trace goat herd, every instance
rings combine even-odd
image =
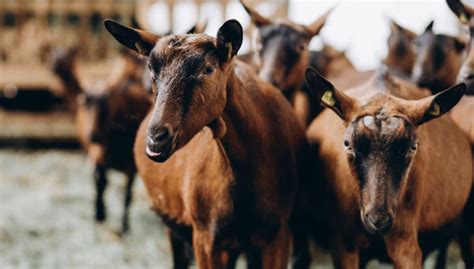
[[[358,72],[343,53],[329,47],[319,51],[309,51],[309,41],[320,32],[331,10],[309,25],[300,25],[283,18],[269,19],[242,3],[258,30],[257,52],[246,55],[237,55],[243,39],[243,30],[238,20],[228,20],[219,29],[215,37],[210,37],[197,28],[184,35],[159,35],[106,20],[105,27],[118,42],[132,51],[122,52],[126,65],[116,80],[99,91],[91,91],[83,87],[76,74],[75,56],[73,52],[56,55],[53,69],[67,90],[66,99],[76,117],[80,141],[95,166],[94,178],[97,192],[95,221],[104,221],[107,217],[103,196],[107,183],[106,170],[110,168],[125,172],[128,178],[124,203],[123,232],[129,231],[128,210],[132,197],[133,180],[137,171],[145,185],[153,208],[168,226],[174,268],[187,268],[193,259],[199,268],[233,268],[238,257],[245,254],[249,268],[307,268],[312,260],[308,246],[311,241],[330,251],[336,269],[364,267],[370,259],[392,262],[396,268],[422,268],[423,259],[432,251],[439,250],[436,268],[443,268],[447,245],[453,240],[458,240],[466,268],[472,268],[474,248],[474,197],[473,193],[474,97],[468,95],[474,93],[474,10],[457,0],[446,1],[470,34],[470,40],[435,34],[431,23],[422,34],[416,34],[392,22],[388,56],[379,69],[369,72]]]

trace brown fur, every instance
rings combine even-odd
[[[391,31],[388,40],[388,53],[384,61],[385,65],[395,74],[402,77],[410,77],[411,75],[416,56],[414,49],[413,42],[417,35],[411,31],[399,25],[395,21],[391,20],[390,23],[390,27]]]
[[[159,39],[153,49],[145,52],[149,56],[149,63],[157,96],[154,109],[141,124],[137,137],[134,151],[139,173],[143,179],[152,202],[152,206],[170,227],[173,253],[175,267],[186,268],[189,263],[181,251],[186,243],[192,242],[198,268],[223,268],[235,259],[235,253],[242,252],[257,259],[249,259],[249,263],[261,264],[263,268],[286,268],[288,261],[290,233],[288,223],[293,206],[300,172],[299,160],[306,145],[304,130],[297,120],[289,104],[278,90],[257,78],[246,64],[232,58],[240,46],[242,31],[237,21],[228,21],[220,29],[216,39],[203,35],[170,36]],[[135,31],[108,22],[108,29],[123,44],[127,44],[127,35],[133,41]],[[181,98],[184,90],[193,92],[184,106],[177,98]],[[189,61],[194,57],[202,57],[203,62],[195,66],[196,61]],[[195,77],[199,82],[185,82],[189,76]],[[163,130],[171,138],[165,142]],[[180,238],[177,234],[186,235]],[[179,73],[190,71],[184,75]]]
[[[447,0],[448,4],[454,13],[459,17],[461,22],[465,25],[470,35],[469,50],[468,55],[463,64],[459,73],[458,80],[466,83],[468,87],[468,93],[472,92],[474,69],[474,9],[463,4],[458,0]],[[459,105],[452,111],[451,115],[454,120],[468,136],[472,146],[474,149],[474,121],[473,117],[465,117],[468,115],[473,115],[474,111],[473,109],[474,105],[474,98],[470,96],[465,96]],[[449,81],[450,83],[454,83],[453,81]]]
[[[375,71],[371,70],[365,71],[361,71],[349,69],[347,70],[346,70],[340,74],[334,77],[330,77],[331,81],[334,81],[334,84],[338,89],[345,90],[362,85],[374,75]]]
[[[106,217],[105,206],[103,202],[103,195],[108,181],[105,174],[107,169],[115,169],[127,175],[127,183],[125,193],[125,207],[122,222],[122,231],[125,232],[129,230],[128,217],[129,206],[132,199],[132,186],[136,171],[132,150],[135,137],[139,124],[145,116],[150,106],[149,98],[143,89],[142,76],[144,63],[134,55],[130,53],[122,55],[123,65],[113,82],[101,87],[93,89],[83,89],[76,73],[75,55],[70,53],[57,56],[54,62],[54,71],[61,80],[66,92],[65,96],[70,108],[75,114],[78,138],[83,147],[87,151],[88,157],[95,169],[94,173],[97,194],[96,201],[96,220],[104,221]]]
[[[356,69],[346,55],[344,51],[340,51],[326,44],[321,51],[310,51],[310,57],[309,66],[316,69],[319,72],[329,77],[335,81],[336,85],[341,86],[342,89],[365,82],[373,73],[373,71],[369,71],[361,72]],[[292,97],[291,102],[296,111],[297,115],[306,115],[306,123],[307,125],[325,108],[317,102],[314,98],[309,98],[311,90],[307,87],[306,83],[303,83],[301,92],[296,92]],[[355,84],[346,83],[350,81]]]
[[[318,106],[318,104],[312,104],[307,92],[302,92],[301,88],[304,81],[304,70],[308,67],[310,54],[309,47],[309,43],[314,36],[318,35],[324,25],[332,10],[327,12],[310,25],[303,25],[295,23],[285,18],[280,18],[273,20],[266,18],[250,7],[241,1],[242,4],[249,15],[252,21],[258,27],[257,46],[257,50],[254,56],[253,60],[260,77],[264,80],[269,82],[281,90],[292,104],[296,111],[299,118],[304,125],[309,124],[315,115],[311,111],[315,110],[313,106]]]
[[[474,73],[474,9],[463,4],[458,0],[447,0],[448,4],[454,13],[459,17],[461,22],[465,25],[470,34],[469,52],[459,72],[458,80],[466,83],[468,87],[468,92],[471,92],[474,84],[471,77]],[[474,115],[474,97],[466,96],[461,101],[459,105],[452,111],[451,115],[454,120],[468,136],[471,143],[471,146],[474,150],[474,118],[467,115]],[[453,81],[449,81],[450,83],[454,83]]]
[[[415,40],[415,44],[416,60],[413,69],[412,77],[413,81],[421,87],[428,87],[434,94],[454,84],[459,72],[465,56],[467,52],[465,43],[462,39],[434,33],[432,29],[433,21],[426,29],[423,34],[419,35]]]
[[[324,45],[321,51],[310,51],[310,60],[309,65],[323,75],[327,77],[335,77],[339,76],[343,73],[348,70],[356,70],[352,63],[347,57],[344,51],[340,51],[329,45]]]
[[[468,88],[467,94],[472,95],[474,94],[474,8],[471,7],[464,4],[459,0],[447,0],[448,5],[464,26],[466,31],[465,31],[469,37],[468,53],[467,57],[464,62],[459,73],[458,80],[463,81],[467,84]]]
[[[474,94],[474,9],[464,4],[458,0],[447,0],[448,5],[464,26],[470,37],[468,55],[459,71],[458,80],[466,83],[468,88],[467,94],[472,96],[465,96],[462,101],[461,99],[460,105],[451,112],[451,116],[461,129],[467,134],[470,141],[472,153],[473,173],[474,175],[474,118],[469,115],[474,115],[474,98],[472,95]],[[471,192],[470,203],[466,206],[464,216],[464,221],[467,228],[467,234],[460,234],[458,238],[459,240],[464,260],[469,260],[472,266],[474,263],[474,192]],[[473,179],[473,186],[474,184],[474,177]]]
[[[378,86],[367,84],[344,94],[333,90],[333,96],[337,101],[333,108],[340,116],[326,108],[306,131],[311,144],[316,145],[318,155],[324,168],[323,194],[326,198],[327,223],[323,227],[330,229],[329,234],[333,260],[337,268],[358,268],[360,260],[359,253],[369,248],[378,240],[383,239],[386,252],[397,268],[422,268],[422,253],[423,245],[419,246],[418,237],[428,232],[434,232],[446,225],[455,221],[462,211],[468,197],[472,182],[470,155],[468,143],[465,137],[447,116],[425,123],[428,110],[432,108],[432,98],[418,101],[408,101],[394,96],[388,92],[396,93],[404,98],[418,96],[418,92],[413,94],[400,83],[397,89],[379,89]],[[363,115],[373,115],[377,117],[388,126],[398,126],[393,131],[389,128],[374,132],[372,140],[384,138],[380,141],[389,141],[395,137],[412,137],[410,141],[418,141],[419,146],[410,153],[411,163],[406,166],[398,190],[388,185],[391,179],[390,174],[370,179],[383,181],[362,184],[351,161],[353,146],[350,137],[366,136],[372,138],[371,129],[378,130],[375,124],[379,119],[362,121]],[[310,83],[321,94],[331,89],[329,82],[319,82],[314,76]],[[377,227],[366,223],[371,217],[381,224],[380,229],[372,231],[384,235],[370,236],[366,231]],[[386,169],[382,159],[374,159],[374,164],[369,167],[378,173]],[[395,114],[399,117],[396,122],[389,121]],[[386,187],[387,197],[379,191]],[[393,170],[392,162],[388,169]],[[348,150],[343,150],[347,143]],[[342,143],[346,138],[350,141]]]

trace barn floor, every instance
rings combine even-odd
[[[92,169],[80,151],[61,151],[55,150],[35,151],[0,150],[0,269],[15,268],[171,268],[170,263],[168,243],[165,237],[164,226],[149,208],[145,191],[139,179],[134,189],[134,202],[131,209],[131,233],[123,238],[119,238],[114,232],[119,229],[122,209],[122,189],[125,181],[119,173],[109,173],[109,187],[106,193],[106,203],[108,207],[109,218],[105,224],[97,225],[92,221],[93,211],[92,207],[94,190],[91,178]],[[449,256],[449,268],[462,268],[457,247],[452,244]],[[312,268],[330,268],[328,254],[318,254],[319,265]],[[432,268],[434,254],[425,265],[425,268]],[[380,264],[372,262],[369,268],[382,268]],[[243,268],[244,262],[240,260],[238,268]]]

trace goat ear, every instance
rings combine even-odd
[[[424,31],[424,33],[431,32],[433,32],[434,20],[432,20],[427,26]]]
[[[460,83],[435,95],[423,98],[419,100],[413,101],[406,101],[410,103],[408,111],[409,115],[408,116],[412,121],[418,125],[420,125],[441,116],[447,112],[458,103],[463,96],[466,91],[466,86],[464,83]]]
[[[336,7],[333,7],[321,16],[315,21],[309,25],[306,26],[308,34],[311,36],[315,36],[315,35],[319,34],[319,33],[325,24],[327,20],[327,19],[334,9]]]
[[[246,4],[245,4],[243,0],[240,0],[240,2],[250,17],[252,22],[258,27],[262,27],[268,25],[272,23],[271,20],[265,17],[260,14],[255,10],[251,8]]]
[[[390,24],[391,32],[394,33],[399,33],[407,37],[411,40],[415,38],[417,35],[413,32],[403,27],[397,23],[392,19],[390,20]]]
[[[196,23],[192,28],[191,28],[186,32],[187,34],[202,33],[204,32],[207,27],[208,21],[206,20],[204,21]]]
[[[243,30],[241,24],[236,20],[228,20],[219,28],[216,39],[216,46],[218,51],[219,57],[223,62],[230,60],[234,56],[236,55],[242,44],[243,38]]]
[[[393,19],[390,19],[390,29],[392,33],[395,33],[400,32],[401,27],[400,26],[400,25],[396,23]]]
[[[159,40],[160,36],[149,32],[125,26],[115,21],[111,20],[105,20],[104,24],[106,28],[113,37],[120,43],[124,46],[130,49],[134,50],[143,55],[148,56],[158,40]]]
[[[341,91],[337,90],[333,85],[314,69],[310,67],[311,68],[306,69],[305,76],[306,81],[307,85],[311,91],[318,99],[323,105],[329,108],[335,112],[342,120],[349,121],[352,117],[352,112],[358,107],[358,103],[355,99],[348,96]]]
[[[452,10],[462,23],[468,25],[469,23],[470,18],[474,15],[474,9],[464,5],[460,0],[447,0],[447,3],[450,9]]]
[[[463,52],[466,47],[466,42],[464,41],[460,38],[457,38],[455,39],[454,40],[455,49],[459,52]]]

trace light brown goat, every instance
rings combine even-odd
[[[307,144],[304,132],[289,104],[278,90],[255,76],[250,67],[234,58],[241,45],[243,36],[241,25],[236,20],[229,20],[221,26],[215,39],[203,34],[160,37],[147,32],[126,27],[111,21],[105,21],[106,28],[123,45],[149,56],[148,62],[156,98],[154,108],[140,126],[135,145],[135,157],[139,173],[143,179],[152,202],[152,207],[168,224],[175,268],[187,268],[189,263],[184,252],[186,243],[192,243],[198,268],[223,268],[236,261],[229,255],[241,251],[254,258],[248,260],[254,266],[266,268],[287,268],[290,236],[288,224],[294,203],[300,171],[301,155]]]
[[[412,98],[404,83],[387,77],[383,87],[373,83],[364,85],[357,89],[345,92],[335,89],[333,85],[312,69],[306,72],[307,83],[317,94],[322,103],[328,107],[311,125],[307,132],[310,143],[314,145],[322,163],[324,178],[320,194],[325,196],[324,210],[327,214],[326,226],[329,235],[333,258],[336,268],[358,268],[360,260],[359,254],[379,243],[382,252],[390,258],[397,268],[422,268],[422,248],[426,254],[423,241],[418,240],[430,232],[433,242],[425,243],[431,245],[443,244],[449,237],[436,237],[436,233],[453,224],[460,215],[468,198],[472,183],[472,174],[469,144],[465,136],[448,117],[440,117],[456,104],[465,93],[465,84],[460,84],[438,94],[418,100],[406,100],[396,96]]]

